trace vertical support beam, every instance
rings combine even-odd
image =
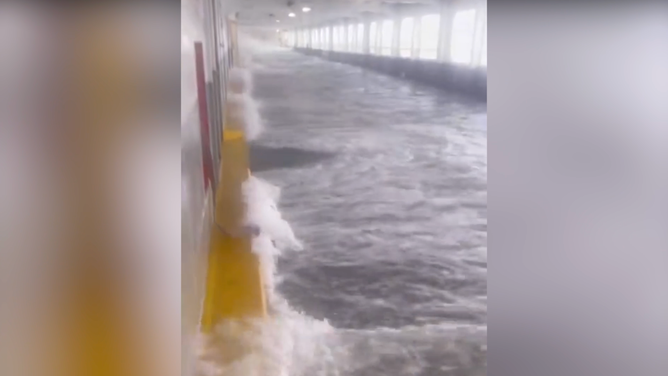
[[[342,51],[343,49],[343,41],[340,39],[343,37],[343,33],[341,31],[343,28],[341,21],[340,21],[336,23],[336,27],[339,32],[337,34],[336,32],[336,37],[339,43],[334,45],[334,49],[335,47],[337,51]]]
[[[228,21],[230,40],[232,55],[232,66],[241,66],[241,61],[239,53],[238,44],[237,24],[236,20],[229,19]]]
[[[411,55],[412,58],[417,59],[419,58],[419,53],[421,45],[421,21],[422,15],[415,17],[413,33],[413,39]]]
[[[311,45],[310,46],[311,49],[315,49],[316,45],[317,38],[315,36],[315,29],[311,28],[309,28],[309,33]]]
[[[362,49],[362,45],[360,42],[359,36],[360,32],[363,32],[363,30],[360,30],[359,26],[360,24],[359,19],[355,19],[354,22],[354,37],[353,35],[354,41],[354,48],[352,52],[357,53],[359,53]]]
[[[401,25],[402,19],[401,12],[397,10],[394,12],[393,19],[394,24],[392,40],[391,56],[400,56],[400,51],[399,53],[400,45],[400,41]]]
[[[450,49],[451,51],[452,28],[452,24],[455,12],[455,8],[451,2],[442,1],[440,11],[440,28],[439,37],[438,60],[444,62],[450,62],[451,58]]]
[[[337,35],[338,45],[337,43],[334,47],[338,50],[336,51],[342,51],[343,49],[343,43],[342,39],[343,35],[342,31],[343,27],[341,22],[340,21],[334,26],[336,27],[338,31]]]
[[[348,25],[345,21],[340,24],[340,28],[342,29],[342,32],[340,36],[342,38],[341,45],[341,50],[345,52],[349,50],[348,41]]]
[[[382,45],[381,47],[382,39],[382,31],[383,21],[383,19],[376,20],[376,34],[375,43],[374,41],[376,48],[376,54],[381,55],[382,55]]]
[[[227,52],[228,63],[230,67],[234,66],[234,44],[232,40],[234,36],[233,37],[232,30],[232,20],[229,18],[227,18],[226,26],[227,34],[228,49]]]
[[[327,44],[327,38],[326,27],[321,25],[319,29],[320,41],[321,39],[320,46],[320,50],[327,50],[328,45]]]
[[[369,54],[373,55],[377,53],[377,44],[379,32],[379,25],[377,20],[376,19],[372,19],[371,21],[370,19],[368,30],[369,28]],[[375,22],[375,35],[372,35],[371,30],[372,32],[372,27]]]
[[[228,34],[227,23],[227,19],[221,10],[219,17],[219,26],[221,38],[220,53],[220,58],[222,62],[223,72],[221,87],[223,102],[223,108],[221,114],[224,114],[224,105],[227,101],[227,90],[226,83],[228,83],[230,63],[229,56],[227,53],[230,43],[230,38]],[[219,140],[222,140],[223,122],[221,124],[219,131]]]
[[[306,38],[307,43],[307,48],[311,49],[313,41],[312,42],[312,37],[310,28],[305,28],[304,31]]]
[[[365,54],[370,54],[370,27],[371,21],[367,18],[365,18],[363,22],[364,24],[364,31],[363,40],[362,53]]]
[[[481,60],[483,43],[484,39],[484,34],[488,31],[486,30],[487,12],[487,7],[485,1],[479,1],[475,8],[476,14],[475,18],[474,41],[472,52],[472,57],[471,61],[473,66],[479,66]]]
[[[333,27],[332,25],[328,25],[327,27],[328,43],[328,50],[332,51],[333,49]]]

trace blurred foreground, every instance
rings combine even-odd
[[[77,7],[3,3],[0,7],[0,233],[0,375],[178,375],[180,370],[180,217],[179,88],[178,68],[179,8],[175,5],[113,5],[93,4]]]

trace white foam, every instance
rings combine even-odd
[[[247,207],[246,224],[258,226],[261,233],[252,241],[253,252],[259,256],[266,289],[269,301],[275,300],[275,286],[276,264],[277,258],[283,250],[303,250],[303,245],[296,237],[288,222],[283,219],[281,214],[278,210],[276,204],[280,196],[280,189],[256,177],[251,176],[244,184],[243,189]]]
[[[229,103],[228,113],[233,124],[241,128],[244,132],[247,140],[254,140],[258,138],[263,131],[264,127],[260,112],[260,104],[252,97],[253,81],[251,70],[237,67],[233,67],[230,71],[229,78],[229,82],[228,105]]]
[[[253,79],[252,74],[250,70],[237,67],[232,67],[229,72],[229,85],[230,89],[233,93],[240,94],[252,94],[253,84]]]
[[[253,99],[249,93],[238,94],[234,93],[228,94],[229,112],[230,119],[233,123],[238,125],[243,130],[247,140],[251,141],[257,139],[264,130],[264,126],[259,111],[259,104]]]
[[[280,189],[277,187],[255,176],[251,176],[244,184],[244,193],[248,207],[247,218],[248,221],[261,227],[262,232],[267,234],[272,240],[276,242],[279,248],[301,250],[302,244],[297,240],[291,227],[282,217],[281,213],[278,211],[276,203],[280,197]]]
[[[249,326],[242,328],[237,324],[229,322],[219,325],[213,335],[200,338],[201,348],[199,354],[200,359],[197,372],[197,376],[299,376],[330,375],[335,368],[334,359],[335,348],[328,343],[329,335],[334,329],[325,322],[321,322],[293,312],[292,314],[277,315],[268,319],[253,321]],[[237,356],[233,362],[227,361],[232,352],[243,351],[242,356]],[[328,362],[332,366],[323,368],[323,362]],[[234,343],[229,339],[234,338]]]

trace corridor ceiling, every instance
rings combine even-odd
[[[235,14],[239,23],[243,25],[278,28],[292,28],[306,26],[314,26],[330,21],[341,19],[359,19],[365,16],[375,15],[389,15],[400,9],[407,8],[430,8],[437,9],[442,0],[221,0],[225,7],[229,9],[231,14]],[[306,13],[301,10],[306,6],[312,10]],[[289,13],[294,13],[295,17],[289,17]]]

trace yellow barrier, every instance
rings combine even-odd
[[[201,328],[204,334],[211,334],[220,324],[232,324],[209,339],[214,354],[208,353],[205,358],[213,358],[218,365],[224,367],[242,358],[250,352],[257,350],[249,339],[258,334],[252,332],[251,322],[255,319],[267,317],[266,299],[259,257],[252,252],[252,236],[244,227],[246,208],[243,192],[243,183],[250,177],[248,147],[244,133],[234,120],[225,115],[224,128],[221,143],[221,163],[219,175],[220,179],[216,187],[214,222],[211,234],[205,297],[201,321]],[[241,63],[238,50],[236,22],[230,21],[228,25],[230,33],[233,61],[237,67]],[[259,370],[264,370],[267,364],[256,364]],[[230,102],[224,107],[229,110]]]
[[[242,184],[248,177],[248,148],[242,132],[235,130],[225,130],[222,145],[222,161],[220,173],[221,180],[216,193],[215,224],[212,232],[207,279],[207,287],[202,320],[202,328],[205,333],[210,333],[217,324],[224,320],[235,320],[262,317],[266,317],[266,302],[258,257],[252,252],[250,235],[243,233],[243,221],[245,210],[242,188]]]

